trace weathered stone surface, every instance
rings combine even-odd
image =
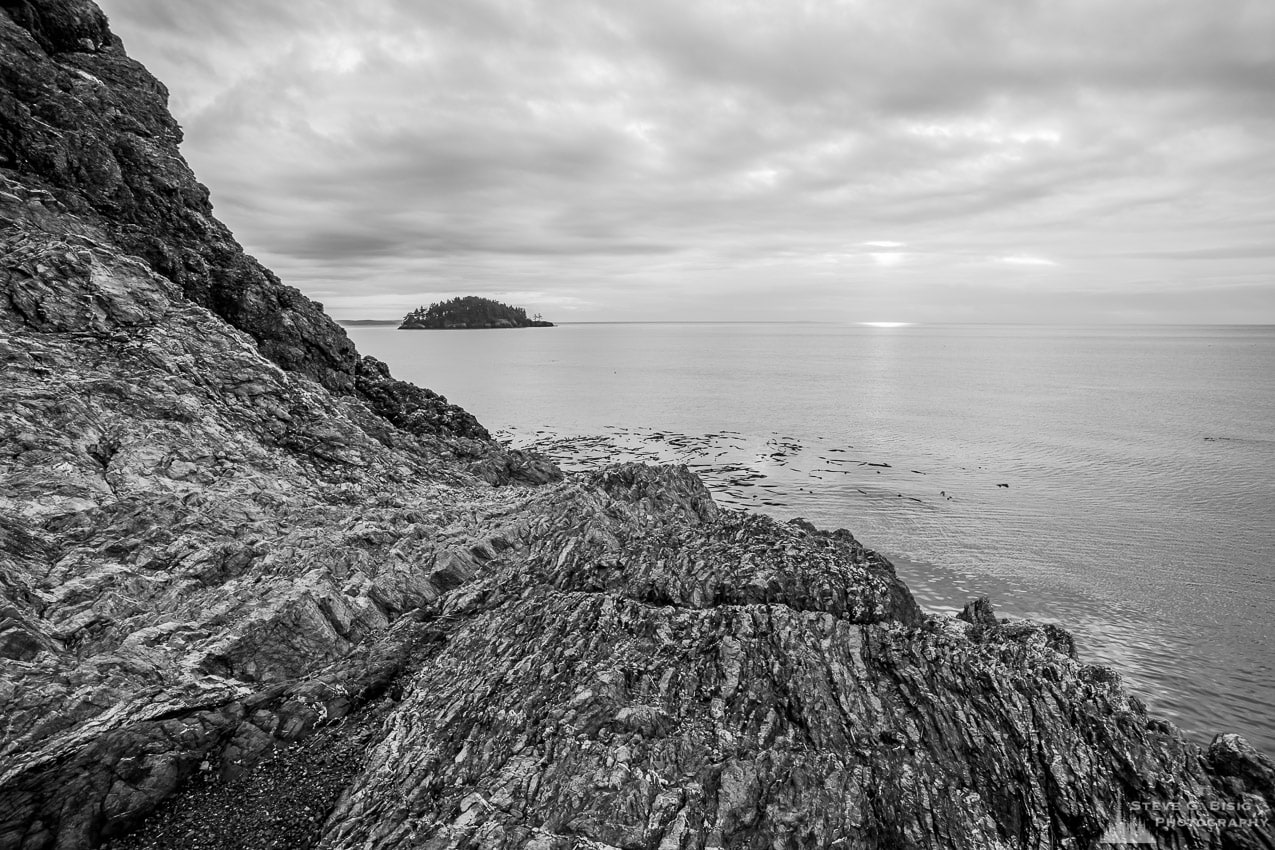
[[[957,614],[957,618],[976,626],[984,628],[997,628],[1001,622],[996,618],[991,600],[984,596],[972,600]]]
[[[1228,757],[1202,753],[1124,692],[1114,672],[1080,663],[1058,648],[1057,634],[1030,624],[984,631],[954,619],[922,616],[880,557],[831,536],[710,508],[683,471],[625,467],[535,498],[550,516],[520,527],[528,551],[513,546],[487,564],[486,572],[442,603],[452,625],[442,650],[424,662],[363,775],[329,821],[323,847],[614,846],[1089,847],[1136,802],[1208,807],[1249,800],[1261,821],[1271,805],[1253,754],[1236,755],[1232,774],[1255,775],[1234,788],[1213,766]],[[1230,846],[1214,830],[1158,830],[1165,847]]]
[[[163,108],[163,88],[124,55],[96,8],[83,0],[13,1],[0,9],[0,480],[0,848],[271,846],[347,848],[472,847],[850,847],[1089,848],[1111,826],[1129,821],[1153,830],[1163,847],[1270,847],[1275,769],[1238,736],[1222,735],[1205,751],[1147,713],[1111,670],[1083,664],[1064,629],[995,618],[989,602],[970,605],[964,620],[923,614],[888,562],[849,535],[721,509],[687,469],[623,465],[565,478],[547,462],[494,445],[473,417],[346,347],[318,310],[239,252],[175,151],[179,132]],[[1154,824],[1150,806],[1245,813],[1246,822],[1221,828]]]

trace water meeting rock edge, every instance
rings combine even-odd
[[[1274,847],[1275,767],[1235,735],[1221,735],[1205,750],[1147,712],[1110,669],[1082,663],[1063,629],[1000,619],[982,602],[957,619],[924,614],[888,563],[849,534],[722,508],[686,468],[626,464],[565,476],[542,457],[501,447],[466,411],[360,355],[320,308],[246,256],[221,223],[176,148],[181,138],[161,85],[126,55],[100,11],[87,0],[4,0],[0,12],[0,789],[0,848],[157,847],[860,847],[1079,848],[1151,834],[1163,847]]]

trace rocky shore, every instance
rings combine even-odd
[[[630,463],[565,474],[543,456],[504,448],[467,412],[360,354],[319,306],[279,281],[235,244],[177,150],[181,132],[165,108],[165,88],[129,57],[89,0],[17,0],[0,6],[0,763],[0,849],[37,850],[100,847],[546,848],[837,847],[1083,848],[1128,845],[1148,834],[1163,848],[1272,848],[1275,766],[1234,734],[1200,748],[1146,711],[1111,669],[1083,663],[1063,629],[997,618],[989,601],[973,602],[959,619],[924,614],[888,563],[849,534],[722,508],[687,468]]]

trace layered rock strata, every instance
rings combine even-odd
[[[955,619],[922,613],[886,561],[849,535],[718,508],[700,481],[684,469],[623,465],[565,478],[543,460],[503,449],[465,412],[359,355],[319,309],[241,253],[176,152],[179,131],[165,110],[163,88],[124,54],[99,10],[84,0],[0,4],[0,663],[0,848],[161,847],[858,847],[1085,848],[1146,829],[1162,847],[1274,847],[1275,768],[1238,737],[1221,735],[1205,750],[1146,712],[1110,669],[1084,664],[1062,628],[1000,620],[985,601]]]

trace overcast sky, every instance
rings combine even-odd
[[[882,321],[1275,322],[1275,4],[1267,0],[663,0],[368,0],[217,0],[99,0],[129,52],[168,85],[173,113],[187,131],[183,151],[245,249],[341,318],[395,318],[417,305],[457,294],[490,294],[556,320],[700,318]]]

